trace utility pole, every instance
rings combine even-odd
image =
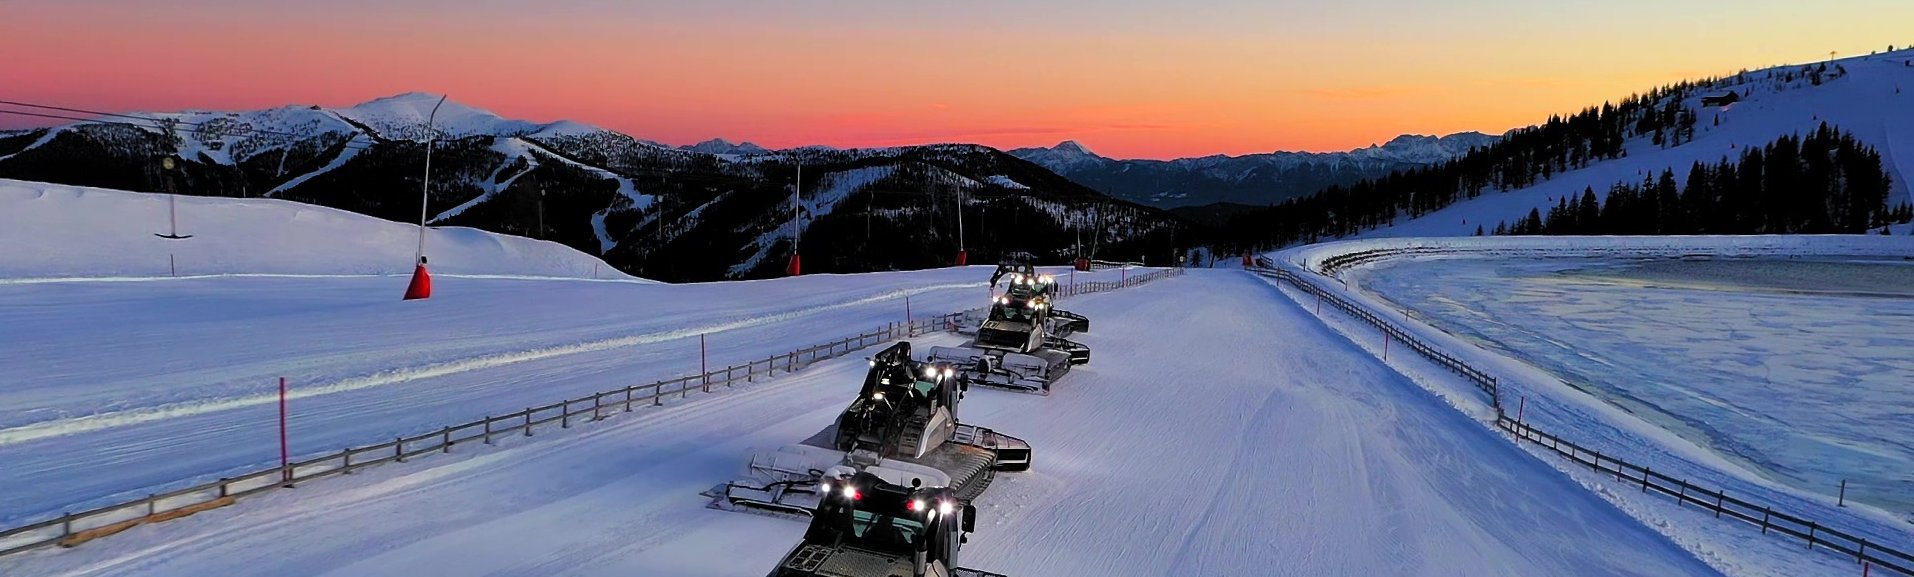
[[[956,261],[957,266],[967,266],[967,250],[964,238],[964,229],[963,220],[964,208],[963,187],[954,185],[957,204],[957,221],[959,249]]]
[[[792,202],[792,217],[791,221],[792,231],[792,253],[790,261],[787,267],[787,276],[797,276],[801,274],[801,262],[799,250],[799,243],[802,231],[799,222],[801,208],[802,182],[802,166],[800,162],[797,166],[797,175]]]

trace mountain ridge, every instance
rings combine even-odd
[[[1266,205],[1334,186],[1444,161],[1501,138],[1477,132],[1460,132],[1443,136],[1404,134],[1383,143],[1339,152],[1278,151],[1240,155],[1219,154],[1163,160],[1145,159],[1117,159],[1101,156],[1072,139],[1051,147],[1017,148],[1006,152],[1040,165],[1111,196],[1161,208],[1192,207],[1219,204]]]
[[[516,121],[454,101],[445,101],[431,127],[425,122],[439,95],[409,92],[347,107],[289,106],[247,111],[150,112],[0,135],[0,178],[128,190],[166,191],[205,196],[266,196],[338,208],[399,222],[417,222],[426,139],[434,139],[428,213],[433,226],[461,226],[561,242],[639,276],[674,281],[755,278],[780,275],[794,244],[805,247],[806,271],[855,272],[948,265],[959,249],[953,208],[961,197],[966,211],[989,212],[964,221],[965,247],[977,263],[1022,250],[1059,263],[1075,257],[1080,236],[1085,252],[1116,259],[1166,258],[1180,219],[1163,212],[1110,198],[995,149],[979,145],[933,145],[841,150],[818,146],[772,151],[721,140],[704,143],[726,151],[716,153],[669,146],[581,123]],[[792,190],[803,188],[796,228],[802,238],[791,239]],[[159,168],[162,156],[179,161],[172,172]]]

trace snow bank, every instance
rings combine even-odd
[[[417,239],[417,227],[329,208],[279,200],[177,196],[178,232],[193,238],[172,241],[154,236],[168,232],[168,196],[0,179],[0,279],[26,279],[224,275],[235,274],[338,275],[410,274]],[[429,229],[425,247],[434,273],[633,280],[593,257],[557,243],[495,234],[460,226]]]

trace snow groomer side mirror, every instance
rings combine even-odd
[[[974,532],[974,528],[976,517],[976,510],[973,505],[965,504],[963,511],[961,525],[962,532],[967,533]]]

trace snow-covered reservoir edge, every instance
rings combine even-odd
[[[1396,258],[1474,258],[1887,257],[1914,258],[1914,237],[1867,235],[1776,235],[1772,236],[1555,236],[1356,239],[1295,247],[1268,254],[1276,266],[1300,272],[1326,290],[1374,311],[1430,344],[1498,377],[1503,399],[1524,399],[1525,421],[1603,453],[1754,502],[1763,503],[1903,551],[1914,550],[1914,512],[1893,512],[1863,505],[1838,506],[1833,498],[1774,482],[1658,426],[1573,387],[1547,371],[1480,346],[1418,320],[1387,301],[1360,289],[1341,273]],[[1681,511],[1677,503],[1638,491],[1505,434],[1508,439],[1728,574],[1795,574],[1784,567],[1807,560],[1829,560],[1828,552],[1800,552],[1801,559],[1780,559],[1802,543],[1759,534],[1758,528],[1713,520],[1698,510]],[[1495,415],[1474,386],[1444,369],[1412,355],[1395,355],[1386,361],[1416,382],[1492,429]],[[1384,345],[1367,326],[1331,310],[1317,313],[1323,320],[1377,356],[1384,356]],[[1346,270],[1323,272],[1330,259],[1360,253],[1371,253]],[[1313,311],[1313,300],[1284,286],[1284,293]]]

